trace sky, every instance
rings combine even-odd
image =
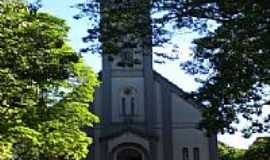
[[[50,13],[58,17],[66,20],[68,26],[70,26],[69,39],[71,45],[76,51],[88,45],[82,42],[81,38],[87,34],[86,29],[90,26],[90,22],[86,19],[78,20],[73,19],[74,15],[80,11],[75,8],[70,7],[76,3],[88,1],[86,0],[42,0],[43,8],[39,11]],[[192,40],[199,35],[195,34],[179,34],[174,37],[174,42],[179,42],[180,50],[179,48],[180,53],[179,55],[180,59],[175,61],[160,65],[161,64],[154,64],[154,69],[185,91],[192,91],[198,89],[198,84],[194,80],[194,78],[182,71],[179,65],[181,61],[184,61],[190,58],[191,48],[190,50]],[[241,133],[237,133],[233,135],[226,134],[224,135],[218,135],[218,140],[223,142],[233,147],[247,149],[253,142],[258,136],[270,136],[269,134],[256,134],[251,137],[252,138],[246,139],[242,137]],[[98,72],[101,68],[101,59],[100,55],[87,53],[83,55],[86,62],[88,64],[92,67],[95,72]],[[242,122],[238,127],[243,127],[248,123]],[[269,109],[263,112],[265,113],[270,113],[270,107],[264,107]],[[35,0],[27,0],[30,2]]]

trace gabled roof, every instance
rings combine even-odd
[[[140,137],[144,138],[148,140],[153,140],[157,141],[158,139],[158,137],[150,134],[148,134],[144,132],[134,128],[130,127],[126,127],[126,128],[120,130],[113,133],[108,134],[107,136],[102,136],[104,137],[99,138],[99,141],[104,141],[118,137],[127,133],[131,133]]]
[[[154,80],[155,80],[161,83],[161,84],[165,84],[164,83],[169,87],[170,91],[171,91],[177,95],[181,98],[185,100],[185,101],[189,103],[197,109],[200,110],[204,107],[202,105],[195,101],[191,95],[191,94],[188,93],[184,91],[172,82],[157,72],[155,71],[153,71]]]

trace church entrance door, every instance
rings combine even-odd
[[[138,150],[131,148],[128,148],[121,150],[117,153],[116,160],[143,160],[143,157],[142,152],[141,154]]]

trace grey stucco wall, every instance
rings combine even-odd
[[[171,154],[173,160],[182,160],[182,147],[188,147],[189,149],[190,160],[193,158],[193,147],[199,147],[200,149],[201,160],[210,160],[210,154],[211,146],[214,141],[205,136],[203,132],[195,128],[201,117],[201,113],[198,109],[175,93],[162,83],[156,80],[153,84],[154,88],[154,97],[155,111],[157,112],[152,112],[155,118],[152,126],[153,132],[159,139],[154,143],[154,148],[156,148],[156,160],[168,160],[165,151]],[[111,96],[112,96],[111,112],[113,122],[116,121],[121,122],[121,118],[119,118],[119,99],[118,95],[119,89],[125,86],[133,86],[142,92],[139,95],[140,114],[144,115],[144,96],[143,92],[145,89],[143,77],[114,77],[111,82],[112,86]],[[102,144],[97,140],[102,136],[103,129],[100,124],[95,130],[95,160],[101,160],[104,153],[101,149],[106,147],[106,143]],[[121,143],[133,141],[137,139],[139,144],[143,144],[145,148],[151,148],[151,141],[147,139],[141,139],[136,135],[129,135],[131,137],[120,140],[114,139],[107,141],[107,149],[112,148],[113,144],[117,144],[116,140]],[[96,90],[95,111],[99,116],[102,111],[102,94],[102,87]],[[169,124],[164,122],[164,118],[168,113],[164,114],[165,109],[172,116],[165,118],[171,122],[170,127],[164,126]],[[169,139],[171,143],[164,144]],[[168,111],[165,107],[172,107]],[[171,127],[171,131],[164,133],[165,130],[170,130]],[[167,149],[171,150],[170,153]],[[167,96],[167,98],[163,97]]]
[[[136,90],[135,105],[135,116],[133,120],[137,122],[143,122],[144,120],[144,78],[142,77],[113,77],[112,80],[112,122],[123,122],[123,115],[121,112],[121,99],[120,95],[122,90],[130,87],[135,89]]]

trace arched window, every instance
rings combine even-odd
[[[125,117],[126,113],[127,115],[126,110],[126,97],[122,97],[121,100],[121,107],[122,113]]]
[[[193,154],[194,160],[200,160],[200,152],[198,147],[194,147],[196,148],[193,148],[193,153],[194,155]]]
[[[120,105],[121,103],[120,109],[121,111],[120,112],[122,116],[125,116],[132,117],[136,115],[136,90],[130,87],[126,88],[124,88],[121,92],[120,98],[121,96],[120,102],[121,100]]]
[[[189,160],[189,155],[187,146],[186,148],[185,146],[182,150],[182,156],[183,158],[181,159],[185,160]]]
[[[133,115],[134,117],[135,113],[135,98],[133,97],[131,97],[131,102],[130,100],[131,105],[130,103],[131,109],[131,115]]]
[[[123,143],[115,147],[112,151],[110,155],[110,159],[115,160],[148,160],[148,153],[146,149],[142,146],[138,144],[130,143]]]

